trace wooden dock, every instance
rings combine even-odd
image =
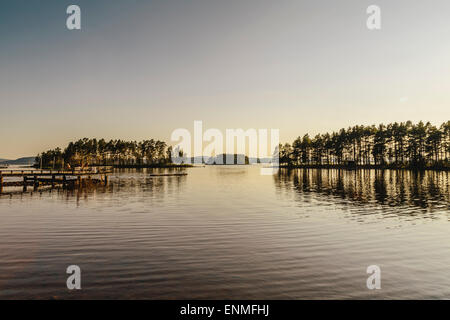
[[[97,183],[102,183],[107,186],[108,180],[108,175],[114,172],[112,168],[94,168],[87,170],[70,170],[72,171],[64,170],[0,170],[0,193],[2,193],[4,187],[19,186],[23,186],[24,191],[26,191],[28,186],[33,186],[35,190],[41,185],[52,185],[50,186],[62,185],[62,187],[79,185],[80,186],[88,182]],[[5,178],[22,178],[22,181],[5,181]]]

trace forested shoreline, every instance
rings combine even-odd
[[[408,120],[407,122],[366,126],[355,126],[330,133],[318,134],[311,138],[308,133],[294,140],[292,144],[287,143],[279,146],[279,159],[281,167],[304,167],[327,168],[353,167],[370,168],[422,168],[445,169],[450,168],[449,160],[450,156],[450,120],[437,127],[429,123],[420,122],[415,124]],[[36,165],[48,168],[58,168],[79,166],[108,165],[119,167],[156,167],[173,166],[171,157],[172,147],[162,141],[153,139],[140,141],[109,140],[111,141],[84,138],[70,144],[63,150],[58,148],[41,153],[36,158]]]
[[[106,166],[136,166],[159,167],[167,165],[171,165],[171,156],[172,148],[162,141],[153,139],[140,141],[141,142],[133,141],[118,140],[92,139],[85,138],[74,142],[70,142],[64,150],[58,148],[41,153],[36,158],[36,165],[46,168],[57,168],[81,166],[81,167],[101,165]]]
[[[308,133],[298,138],[291,144],[279,145],[280,165],[288,167],[339,167],[348,166],[374,168],[429,168],[444,169],[449,168],[450,142],[450,120],[437,127],[431,124],[421,122],[414,124],[410,121],[405,122],[367,126],[356,126],[330,133],[319,134],[311,138]]]

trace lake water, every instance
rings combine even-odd
[[[35,298],[214,299],[401,299],[450,299],[450,188],[449,172],[434,172],[416,173],[407,171],[283,170],[275,176],[261,176],[257,166],[209,166],[187,169],[188,176],[150,177],[149,173],[159,170],[121,170],[112,175],[109,186],[78,190],[42,190],[38,192],[4,194],[0,196],[0,298]],[[66,269],[70,264],[81,267],[82,290],[70,291],[66,288]],[[381,269],[381,290],[367,290],[368,265],[378,265]]]

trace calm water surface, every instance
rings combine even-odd
[[[78,190],[43,190],[39,192],[4,194],[0,196],[0,298],[62,298],[213,299],[299,299],[403,298],[450,299],[450,189],[448,172],[375,171],[311,170],[282,171],[274,176],[260,176],[258,166],[211,167],[186,169],[188,175],[180,177],[150,177],[151,170],[122,170],[113,175],[107,187]],[[66,267],[73,264],[80,266],[82,273],[82,290],[69,292],[66,287]],[[380,266],[382,273],[382,289],[371,291],[366,288],[366,267],[374,264]]]

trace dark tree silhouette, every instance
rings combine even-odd
[[[294,140],[292,144],[279,145],[279,154],[280,164],[290,166],[306,166],[310,165],[319,166],[348,165],[349,163],[359,166],[431,168],[449,168],[450,146],[450,120],[438,127],[422,121],[416,124],[408,121],[386,125],[356,126],[330,133],[319,134],[312,138],[307,134]],[[138,142],[134,141],[114,140],[109,141],[84,138],[68,144],[64,151],[58,148],[44,152],[36,157],[36,163],[41,163],[45,167],[59,168],[68,163],[72,166],[101,165],[157,165],[171,163],[170,149],[165,142],[151,139]]]
[[[342,129],[337,132],[316,135],[312,140],[307,134],[294,140],[293,144],[280,145],[280,164],[289,166],[326,165],[345,165],[350,163],[360,166],[403,167],[416,167],[420,168],[433,167],[448,168],[450,151],[450,121],[445,122],[439,127],[433,126],[428,121],[425,125],[422,121],[416,124],[409,121],[405,122],[374,126],[356,126],[346,129]]]
[[[36,163],[40,164],[42,159],[42,163],[43,167],[52,167],[60,168],[68,164],[73,167],[76,166],[99,165],[141,165],[166,164],[171,162],[170,151],[165,142],[157,140],[145,140],[140,142],[119,140],[111,140],[107,142],[103,139],[100,140],[84,138],[74,142],[70,142],[63,152],[59,148],[41,153],[36,158]]]

